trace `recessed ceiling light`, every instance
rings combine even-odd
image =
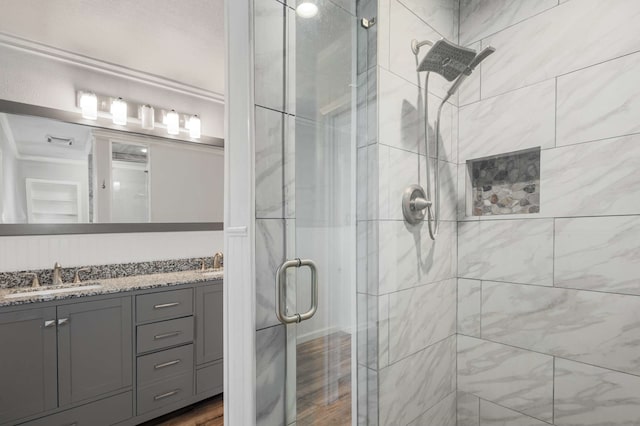
[[[296,9],[296,13],[302,18],[311,18],[317,15],[318,12],[318,8],[316,4],[307,1],[302,3],[298,5]]]

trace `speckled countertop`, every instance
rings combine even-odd
[[[224,275],[223,270],[215,271],[210,270],[205,272],[197,271],[187,271],[139,275],[116,278],[101,279],[85,281],[80,284],[68,284],[61,286],[56,286],[55,289],[64,288],[73,288],[85,286],[101,286],[97,288],[79,289],[72,291],[53,294],[36,295],[32,294],[26,294],[22,297],[14,298],[5,297],[20,292],[30,292],[49,289],[51,286],[43,286],[39,288],[12,288],[0,289],[0,307],[20,305],[39,302],[70,299],[84,297],[111,294],[139,290],[173,286],[191,283],[195,283],[222,279]]]

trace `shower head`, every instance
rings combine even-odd
[[[443,39],[434,43],[418,66],[417,72],[435,72],[441,75],[449,81],[453,81],[462,73],[468,69],[476,57],[476,51],[460,46]]]
[[[449,90],[448,90],[446,99],[452,96],[459,88],[462,83],[474,70],[480,63],[490,55],[495,52],[496,49],[490,46],[489,46],[476,55],[475,57],[463,72],[459,76]]]

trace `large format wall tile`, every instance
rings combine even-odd
[[[389,362],[393,363],[455,333],[456,293],[455,278],[437,283],[389,294]]]
[[[483,399],[487,399],[542,420],[550,421],[552,417],[553,381],[553,357],[512,347],[465,336],[458,336],[458,389],[463,392],[473,393]]]
[[[637,344],[640,340],[640,297],[594,292],[511,284],[483,282],[482,329],[483,338],[503,343],[635,374],[640,374],[640,354]]]
[[[379,415],[381,425],[402,425],[407,424],[455,390],[455,383],[456,347],[455,336],[452,336],[413,355],[383,369],[379,373]]]
[[[640,122],[637,118],[640,114],[640,85],[637,78],[640,73],[640,53],[636,53],[563,76],[558,78],[557,145],[564,145],[625,135],[640,132]]]
[[[392,292],[455,277],[456,271],[456,222],[441,222],[438,236],[435,242],[430,239],[426,222],[416,225],[410,225],[402,221],[379,221],[378,249],[379,293],[387,293]]]
[[[481,292],[481,281],[465,279],[461,278],[457,280],[458,289],[457,296],[457,331],[462,334],[474,337],[480,337]]]
[[[467,44],[481,39],[487,36],[528,18],[532,16],[557,5],[557,0],[539,0],[533,1],[511,0],[493,0],[489,1],[477,0],[461,0],[460,5],[460,44]]]
[[[447,0],[432,0],[428,1],[418,0],[398,0],[403,4],[421,19],[441,34],[440,36],[457,43],[457,28],[458,2],[454,2]]]
[[[285,245],[284,241],[285,235],[285,221],[280,219],[258,219],[256,222],[256,257],[255,261],[256,273],[256,328],[260,329],[278,324],[278,321],[275,315],[275,273],[277,269],[282,263],[285,257]]]
[[[472,394],[457,391],[457,426],[480,426],[479,422],[480,408],[480,401],[478,397]]]
[[[284,28],[286,7],[282,4],[275,0],[262,0],[254,2],[254,28],[255,88],[255,103],[279,111],[284,111],[284,78],[285,72],[284,61],[285,55],[284,36],[285,26]]]
[[[461,107],[459,114],[459,163],[472,159],[515,151],[539,146],[543,148],[553,147],[555,142],[555,80],[549,80],[539,84]],[[490,62],[497,53],[487,58]]]
[[[559,426],[598,426],[602,425],[623,426],[637,426],[640,422],[640,377],[561,359],[556,359],[555,386],[555,424]]]
[[[259,330],[256,334],[256,389],[260,389],[256,394],[256,426],[268,426],[285,423],[285,367],[286,358],[285,354],[286,342],[286,329],[283,324],[263,330]]]
[[[539,14],[519,24],[506,29],[483,40],[483,46],[492,45],[498,51],[482,64],[482,88],[483,96],[491,96],[548,79],[633,52],[640,49],[640,40],[636,33],[636,25],[640,17],[640,2],[633,0],[612,0],[604,2],[600,0],[583,0],[569,2]]]
[[[506,408],[485,400],[480,400],[480,426],[548,426],[549,423],[544,422],[512,410]]]
[[[541,194],[540,211],[543,215],[557,217],[636,214],[640,213],[640,172],[640,134],[602,141],[592,142],[541,151]]]
[[[553,265],[553,219],[540,219],[538,220],[501,220],[460,222],[458,227],[459,249],[459,276],[464,278],[503,281],[516,282],[527,284],[552,285]]]
[[[640,251],[637,246],[640,239],[640,216],[618,216],[612,217],[577,218],[573,219],[556,219],[555,232],[555,286],[640,295]]]
[[[431,408],[410,423],[409,426],[456,426],[456,392],[454,391]]]
[[[255,172],[256,176],[255,205],[255,214],[257,218],[284,218],[284,201],[283,197],[284,191],[283,149],[284,143],[284,114],[264,108],[255,107]]]
[[[378,96],[382,101],[379,106],[379,139],[380,143],[425,155],[426,151],[424,143],[424,107],[423,88],[424,81],[421,77],[421,86],[410,83],[403,78],[380,67],[380,92]],[[453,107],[449,102],[443,108],[439,133],[439,150],[438,157],[442,160],[452,161],[453,157],[452,138],[453,125],[452,121]],[[437,117],[437,110],[441,102],[440,98],[430,93],[428,101],[430,157],[435,158],[435,125]],[[431,80],[435,79],[432,75]]]

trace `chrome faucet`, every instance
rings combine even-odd
[[[217,252],[213,257],[213,269],[215,270],[219,270],[222,268],[224,261],[224,257],[222,252]]]
[[[62,270],[62,269],[61,265],[57,262],[56,262],[53,269],[53,285],[62,285],[63,283],[61,274]]]

